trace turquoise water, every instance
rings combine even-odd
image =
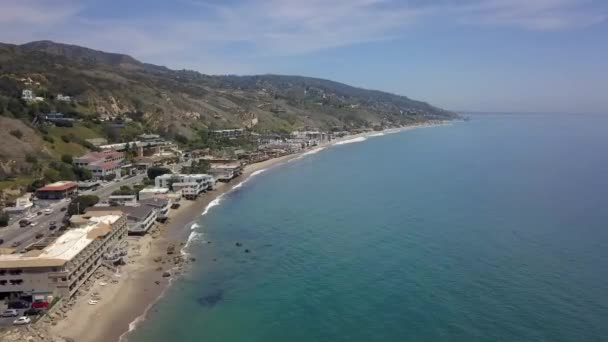
[[[192,242],[189,252],[198,259],[192,271],[176,282],[129,339],[135,341],[597,341],[608,339],[608,117],[559,115],[476,115],[472,121],[387,135],[331,148],[259,174],[228,195],[199,222],[203,237]]]

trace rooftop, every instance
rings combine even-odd
[[[53,183],[52,183],[38,189],[37,191],[62,191],[77,187],[77,183],[69,181],[61,181]]]
[[[135,206],[121,206],[99,207],[91,207],[86,209],[85,215],[93,212],[112,213],[121,212],[127,215],[129,219],[141,220],[145,219],[154,209],[149,206],[143,205],[139,205]]]
[[[139,191],[141,192],[138,193],[168,193],[170,189],[166,188],[145,188]]]
[[[44,267],[57,267],[62,266],[73,258],[96,239],[104,236],[112,230],[111,225],[119,219],[121,215],[107,215],[103,216],[90,217],[88,225],[77,228],[69,229],[55,241],[42,250],[32,251],[25,254],[18,254],[0,255],[0,268]]]

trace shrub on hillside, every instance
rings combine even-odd
[[[62,163],[63,162],[71,165],[73,163],[73,159],[72,155],[68,154],[65,154],[61,156]]]
[[[16,130],[11,130],[10,133],[12,135],[18,139],[21,139],[23,137],[23,133],[18,129],[14,129]]]

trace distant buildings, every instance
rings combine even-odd
[[[32,201],[31,200],[31,195],[32,194],[28,193],[20,197],[15,200],[15,205],[6,207],[3,210],[8,213],[16,213],[14,214],[22,213],[30,209],[33,205]]]
[[[113,174],[120,177],[121,164],[124,160],[124,153],[110,150],[99,152],[90,152],[80,157],[74,158],[73,163],[76,166],[90,170],[94,179],[100,179]]]
[[[53,200],[57,199],[61,199],[69,197],[77,192],[78,186],[77,182],[66,181],[63,181],[50,184],[36,190],[36,197],[40,199]]]
[[[34,101],[35,97],[33,91],[28,89],[24,89],[22,92],[22,94],[21,98],[26,101],[31,102],[29,101]]]
[[[56,98],[58,101],[71,102],[72,100],[73,99],[69,96],[65,96],[61,94],[58,94]]]
[[[105,254],[111,251],[127,234],[127,222],[125,217],[118,214],[112,215],[82,215],[80,225],[69,230],[47,246],[40,250],[31,250],[23,254],[10,254],[0,255],[0,297],[23,296],[41,296],[45,298],[60,296],[70,298],[78,289],[96,270],[103,262]]]
[[[240,137],[244,135],[244,129],[226,129],[224,130],[214,130],[210,131],[211,135],[212,136],[216,138],[228,138],[228,139],[232,138],[236,138]]]

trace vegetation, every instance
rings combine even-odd
[[[181,173],[186,174],[202,174],[207,173],[210,167],[210,163],[206,160],[200,159],[202,160],[196,161],[192,161],[191,166],[183,166],[181,170]]]
[[[86,209],[93,206],[99,202],[99,197],[92,195],[83,195],[77,197],[72,200],[68,206],[67,213],[69,215],[83,214]]]
[[[9,222],[9,217],[8,213],[4,212],[1,207],[0,210],[0,227],[4,227],[8,226]]]
[[[68,154],[63,154],[61,157],[62,162],[63,162],[70,165],[73,163],[73,159],[72,155]]]
[[[168,174],[172,173],[170,169],[166,168],[158,167],[149,167],[147,171],[147,175],[148,179],[153,180],[157,177],[162,175],[164,174]]]
[[[116,191],[112,192],[112,195],[136,195],[137,193],[137,191],[129,186],[121,186],[119,190],[114,190]]]

